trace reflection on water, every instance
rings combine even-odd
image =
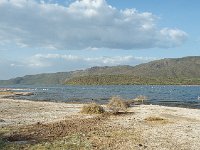
[[[76,102],[80,103],[87,102],[97,102],[102,104],[107,102],[111,96],[118,95],[125,99],[131,99],[139,95],[144,95],[148,97],[147,104],[155,104],[171,106],[180,106],[185,107],[200,108],[200,100],[198,100],[200,93],[200,86],[147,86],[141,85],[143,86],[137,85],[114,85],[110,86],[14,86],[2,87],[5,88],[12,88],[12,90],[34,92],[34,95],[30,96],[17,97],[20,99],[38,100],[47,101],[53,101],[72,102]]]

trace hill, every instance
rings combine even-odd
[[[0,81],[0,85],[22,84],[26,85],[39,84],[74,84],[88,85],[95,84],[93,85],[104,84],[196,84],[200,85],[200,56],[191,56],[189,57],[168,59],[164,59],[153,61],[148,63],[142,64],[135,66],[117,66],[107,67],[109,66],[101,67],[93,67],[85,70],[81,70],[70,72],[64,72],[44,74],[33,75],[29,75],[8,80]]]
[[[188,57],[172,59],[165,59],[149,62],[151,63],[142,64],[134,67],[134,69],[132,73],[137,76],[148,77],[152,77],[167,78],[165,77],[172,78],[200,78],[200,56],[191,57]]]
[[[14,85],[18,84],[23,85],[42,85],[40,84],[44,85],[59,84],[63,84],[67,77],[71,76],[71,72],[59,72],[57,73],[48,73],[33,75],[27,75],[23,77],[18,77],[13,79],[7,80],[2,80],[0,81],[0,85]]]
[[[87,84],[91,85],[92,84],[195,84],[200,84],[200,56],[193,56],[189,57],[169,59],[164,59],[158,60],[143,64],[138,65],[134,67],[130,66],[126,66],[104,67],[93,67],[81,72],[77,72],[76,76],[73,77],[66,80],[66,84],[83,84],[83,85]]]

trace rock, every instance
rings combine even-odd
[[[0,122],[5,122],[5,120],[1,119],[0,118]]]
[[[27,96],[34,95],[34,93],[30,92],[16,92],[15,95],[20,96]]]
[[[137,146],[141,147],[144,145],[140,144]]]

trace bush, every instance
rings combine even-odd
[[[125,111],[126,112],[128,107],[129,107],[128,103],[119,97],[118,96],[114,96],[114,98],[113,96],[107,105],[107,107],[111,110],[112,110],[113,113],[118,113],[120,111]]]
[[[81,113],[90,114],[101,114],[105,112],[104,108],[101,106],[95,103],[90,103],[92,104],[84,105],[82,108]]]

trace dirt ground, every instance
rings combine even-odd
[[[12,129],[4,134],[0,132],[0,136],[10,142],[16,142],[37,144],[45,141],[52,142],[74,134],[81,133],[84,139],[88,141],[91,145],[89,149],[106,149],[110,150],[114,149],[125,150],[139,150],[137,149],[154,150],[196,150],[200,149],[200,110],[172,107],[168,107],[153,105],[140,105],[134,106],[128,109],[128,112],[122,113],[115,115],[86,115],[79,113],[83,104],[52,103],[53,102],[37,102],[21,100],[13,100],[0,98],[0,126],[1,130],[6,129]]]
[[[18,100],[4,99],[0,99],[0,119],[1,119],[5,120],[0,122],[0,127],[3,126],[9,126],[16,125],[18,126],[32,124],[39,122],[43,123],[52,122],[63,120],[67,118],[73,118],[75,114],[77,117],[80,116],[79,111],[82,106],[82,104],[67,104],[63,103],[43,102],[36,102],[25,100]]]

